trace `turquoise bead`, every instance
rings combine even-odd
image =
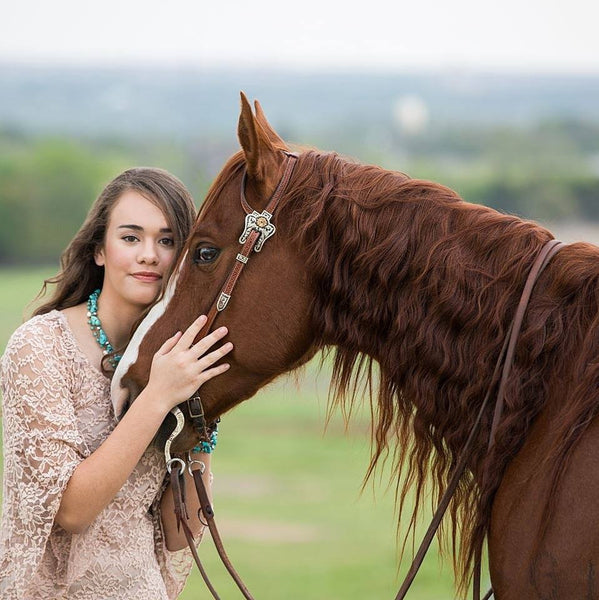
[[[112,354],[114,350],[101,326],[101,322],[97,314],[97,300],[101,290],[97,289],[89,296],[87,303],[87,307],[89,315],[88,323],[96,340],[103,350],[104,354]],[[110,365],[115,369],[122,355],[114,355],[109,358]]]
[[[215,428],[211,433],[210,437],[210,441],[200,441],[200,443],[192,449],[192,452],[200,452],[210,454],[215,450],[217,443],[218,434],[218,430]]]

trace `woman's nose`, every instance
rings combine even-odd
[[[140,251],[138,257],[138,262],[146,264],[156,264],[158,261],[158,255],[153,243],[147,243],[140,246]]]

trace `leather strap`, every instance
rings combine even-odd
[[[505,391],[512,368],[517,340],[519,336],[527,307],[535,284],[543,271],[553,257],[565,244],[558,240],[552,240],[545,245],[535,260],[528,277],[510,329],[509,342],[499,386],[489,438],[487,453],[490,454],[495,444],[497,430],[502,416],[505,400]],[[481,565],[482,548],[477,548],[475,552],[475,558],[473,588],[473,600],[480,600],[480,587],[482,564]],[[484,600],[492,597],[493,593],[491,589],[485,596]],[[483,473],[483,485],[487,475]]]
[[[212,304],[207,316],[207,321],[195,338],[193,344],[202,339],[209,332],[219,312],[225,309],[232,294],[234,288],[244,268],[248,263],[255,245],[260,237],[260,232],[253,230],[243,245],[242,249],[237,255],[232,269],[224,283],[218,295]],[[285,153],[287,157],[284,173],[267,205],[265,211],[273,215],[284,192],[290,180],[297,161],[297,155],[292,153]],[[254,212],[245,199],[244,191],[247,171],[244,171],[240,195],[240,200],[246,214]]]
[[[206,322],[192,343],[196,343],[209,332],[219,312],[225,310],[237,282],[253,251],[261,235],[259,231],[253,228],[236,257],[233,267],[208,313]],[[214,520],[214,513],[199,470],[192,470],[200,505],[221,560],[233,578],[246,599],[253,600],[252,596],[236,572],[227,555]],[[188,517],[185,501],[185,479],[180,475],[180,464],[171,469],[171,486],[174,497],[175,511],[178,528],[182,527],[196,563],[206,584],[214,597],[218,600],[218,596],[210,582],[197,554],[192,535],[187,523]],[[284,172],[264,211],[272,217],[290,181],[298,157],[295,153],[285,152],[287,157]],[[200,397],[197,393],[187,401],[189,415],[196,430],[202,438],[208,438],[205,417]],[[247,215],[255,212],[248,204],[245,197],[245,185],[248,171],[244,171],[240,195],[241,204]]]
[[[409,589],[422,563],[437,530],[462,476],[470,458],[473,445],[479,431],[483,416],[489,403],[492,388],[499,375],[500,366],[507,348],[508,337],[506,338],[494,371],[489,389],[484,398],[468,438],[464,446],[446,490],[441,499],[410,568],[396,596],[396,600],[403,600]]]
[[[197,552],[192,533],[187,523],[188,518],[189,518],[185,504],[185,478],[180,465],[175,463],[172,467],[170,475],[171,490],[173,495],[175,507],[175,512],[178,531],[182,527],[189,547],[205,583],[215,600],[221,600],[210,581]],[[199,472],[199,468],[192,473]]]
[[[520,332],[523,318],[530,299],[533,287],[541,273],[552,258],[565,244],[557,240],[551,240],[542,249],[530,270],[528,277],[513,320],[508,328],[508,332],[501,350],[487,391],[467,440],[462,450],[451,478],[408,572],[397,595],[395,600],[403,600],[413,581],[423,561],[425,556],[456,489],[471,456],[474,443],[478,436],[483,416],[486,411],[493,389],[496,384],[502,364],[504,365],[500,386],[498,390],[493,422],[491,428],[489,447],[492,445],[503,407],[503,399],[504,391],[510,372],[517,339]],[[478,600],[480,596],[480,549],[476,549],[474,580],[474,599]],[[492,595],[492,589],[485,595],[488,600]]]
[[[285,170],[265,209],[266,212],[273,214],[290,180],[298,155],[294,153],[285,151],[284,153],[288,158]],[[241,204],[246,214],[251,214],[253,210],[245,198],[245,191],[247,176],[247,170],[244,170],[242,178],[240,197]]]
[[[502,415],[505,398],[505,390],[513,363],[516,343],[520,333],[524,317],[534,286],[540,275],[553,257],[565,244],[558,240],[552,240],[545,245],[539,254],[532,267],[524,288],[512,325],[512,329],[510,333],[510,341],[508,347],[497,397],[491,428],[488,449],[489,453],[494,445],[497,428]]]
[[[200,433],[203,439],[208,440],[208,435],[203,408],[200,397],[197,394],[187,400],[188,412],[195,430]]]
[[[213,508],[211,504],[199,469],[194,469],[192,472],[199,501],[200,501],[200,508],[197,515],[201,519],[200,512],[204,515],[216,548],[221,560],[240,590],[246,600],[254,600],[249,591],[235,570],[226,552],[216,525]]]

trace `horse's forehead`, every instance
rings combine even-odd
[[[239,221],[243,225],[244,214],[241,201],[241,183],[242,177],[241,173],[237,173],[229,178],[220,188],[211,193],[203,206],[201,207],[199,216],[193,231],[194,234],[215,234],[229,231],[232,226],[239,227]]]
[[[243,229],[245,216],[243,212],[240,204],[237,206],[230,202],[224,203],[216,202],[210,206],[197,222],[193,232],[192,238],[197,242],[199,238],[206,237],[210,239],[238,238]]]

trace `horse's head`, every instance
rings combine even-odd
[[[243,150],[231,158],[213,183],[163,300],[155,306],[141,325],[126,351],[113,380],[113,400],[117,405],[132,401],[148,381],[152,357],[165,340],[178,330],[184,331],[199,314],[207,314],[216,302],[222,306],[221,289],[233,270],[244,266],[225,309],[217,312],[213,326],[226,325],[235,350],[225,359],[232,365],[228,371],[204,384],[199,392],[207,421],[212,420],[254,394],[261,387],[280,374],[300,365],[314,354],[310,308],[312,292],[308,275],[300,252],[293,242],[294,225],[284,208],[275,209],[270,224],[261,215],[275,193],[285,195],[283,178],[293,158],[288,155],[288,148],[268,123],[258,103],[255,116],[244,94],[237,133]],[[243,233],[260,232],[255,248],[249,251],[249,259],[245,265],[238,256],[243,246],[239,238]],[[187,425],[173,446],[174,451],[189,450],[197,441],[197,434]],[[248,207],[260,214],[246,230]],[[272,230],[271,225],[277,228],[260,249],[261,241]],[[243,193],[246,201],[245,210],[241,198]]]

